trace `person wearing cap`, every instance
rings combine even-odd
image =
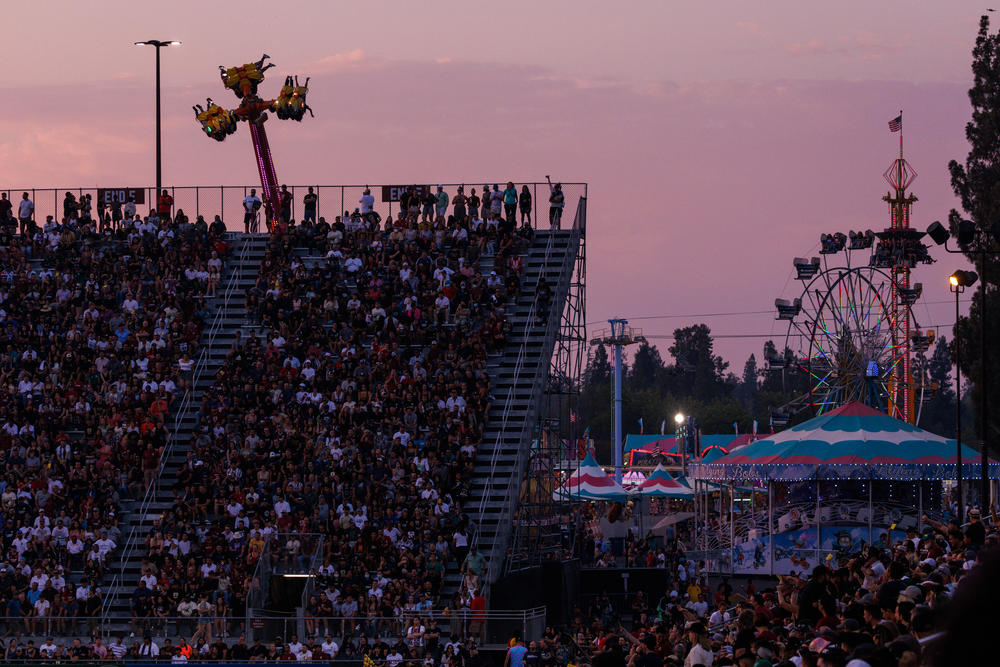
[[[692,646],[687,655],[684,661],[684,667],[694,667],[697,665],[709,666],[713,664],[714,658],[708,633],[703,623],[699,622],[695,622],[688,629],[688,637]]]
[[[980,510],[974,508],[969,510],[968,516],[969,522],[965,529],[965,534],[974,549],[979,549],[985,543],[986,535],[985,527],[981,519]]]

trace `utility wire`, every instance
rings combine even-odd
[[[776,310],[770,309],[771,310],[722,312],[712,313],[663,315],[644,316],[634,317],[627,317],[623,318],[630,322],[647,320],[699,318],[751,315],[764,314],[773,314]],[[954,300],[947,300],[921,302],[923,305],[930,305],[953,304]],[[586,322],[587,326],[598,324],[606,323],[608,320],[596,320],[598,321]],[[960,303],[971,303],[973,298],[960,300]],[[942,326],[940,325],[927,325],[930,326]]]

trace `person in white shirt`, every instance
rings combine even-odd
[[[39,652],[44,656],[50,659],[54,657],[55,654],[58,650],[58,646],[54,642],[52,638],[47,638],[45,642],[39,648]]]
[[[713,612],[709,619],[709,626],[713,628],[728,623],[731,619],[730,615],[726,609],[725,602],[719,602],[717,605],[717,609]]]
[[[339,645],[333,639],[331,635],[327,633],[325,640],[321,645],[321,651],[329,658],[335,658],[339,651]]]
[[[692,646],[684,662],[684,667],[693,667],[696,665],[712,665],[714,661],[714,657],[706,628],[702,622],[696,622],[689,628],[688,633],[689,639]]]
[[[96,545],[103,559],[106,559],[107,555],[115,549],[117,545],[110,539],[108,537],[106,532],[102,532],[102,536],[101,539],[96,540],[94,544]]]
[[[140,581],[144,583],[147,589],[152,590],[156,587],[158,581],[156,576],[148,569],[144,571],[144,574],[140,577]]]
[[[32,219],[34,211],[34,203],[29,197],[27,192],[24,192],[18,208],[18,216],[20,223],[20,233],[24,236],[27,232],[28,226]]]
[[[450,299],[443,293],[437,297],[435,301],[436,315],[438,323],[444,324],[448,323],[448,321],[450,310]]]
[[[368,188],[366,188],[359,202],[361,205],[361,212],[362,216],[366,216],[372,213],[375,199]]]
[[[256,232],[259,224],[259,211],[262,205],[261,201],[256,195],[256,189],[251,189],[250,195],[246,196],[243,202],[245,213],[244,217],[245,233],[248,234],[252,231]]]
[[[281,496],[274,504],[274,510],[278,518],[280,518],[291,512],[291,508],[290,505],[284,497],[285,496]]]

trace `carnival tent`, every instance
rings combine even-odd
[[[614,501],[623,502],[626,498],[626,491],[612,477],[605,473],[592,455],[588,454],[581,462],[579,468],[572,474],[567,482],[553,493],[553,499],[557,501],[589,500],[598,501]]]
[[[890,480],[953,479],[957,477],[956,441],[938,436],[878,411],[860,402],[852,402],[710,462],[692,464],[692,476],[698,479],[726,481],[832,479],[885,479]],[[980,454],[968,447],[962,446],[963,477],[978,478],[980,471]],[[1000,477],[1000,463],[990,461],[990,478]]]
[[[638,488],[636,492],[643,496],[652,497],[679,498],[690,498],[694,492],[689,486],[680,482],[672,477],[665,467],[661,463]]]

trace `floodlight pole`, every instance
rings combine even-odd
[[[953,284],[949,287],[955,295],[956,336],[954,336],[956,361],[956,442],[957,482],[957,512],[958,524],[962,525],[964,513],[963,492],[962,447],[961,406],[961,339],[957,332],[960,319],[959,295],[965,290],[959,285]]]
[[[979,278],[982,282],[979,292],[980,322],[979,334],[980,350],[980,361],[979,378],[980,396],[979,413],[981,466],[980,491],[982,508],[986,512],[992,505],[990,495],[989,460],[989,414],[987,410],[988,392],[987,377],[988,355],[986,344],[987,313],[986,294],[988,283],[986,275],[988,257],[1000,255],[998,251],[986,250],[990,242],[987,233],[977,227],[975,243],[978,247],[974,252],[980,257],[978,262]],[[935,240],[948,254],[966,254],[962,249],[953,249],[948,246],[947,234],[943,240]],[[930,229],[939,223],[934,223]],[[956,346],[958,345],[956,332]]]
[[[610,332],[591,340],[591,345],[600,344],[613,347],[613,370],[612,437],[613,451],[616,483],[622,484],[623,469],[622,398],[623,347],[646,341],[639,331],[627,326],[627,319],[615,318],[609,320]]]
[[[181,42],[174,40],[147,40],[133,43],[137,46],[146,45],[155,47],[155,169],[156,189],[152,204],[158,209],[158,202],[162,187],[161,138],[161,97],[160,74],[160,48],[167,46],[180,45]]]

